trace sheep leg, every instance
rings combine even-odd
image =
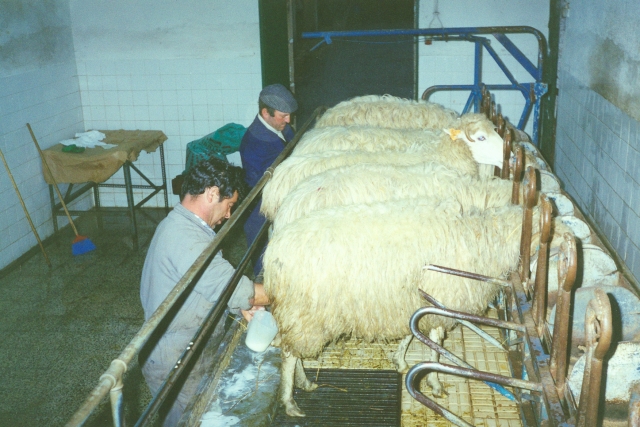
[[[447,394],[439,381],[437,376],[437,372],[432,372],[428,374],[427,380],[427,384],[432,388],[432,394],[436,397],[443,397]],[[444,339],[444,327],[438,327],[430,330],[429,334],[429,338],[436,343],[441,346]],[[435,362],[439,362],[439,353],[432,349],[431,352],[431,361]]]
[[[408,365],[405,359],[405,356],[409,346],[414,336],[410,334],[403,338],[399,344],[397,350],[393,353],[392,357],[392,361],[395,365],[396,369],[399,373],[406,373],[408,370]]]
[[[302,368],[302,364],[300,359],[294,356],[289,352],[282,350],[282,357],[280,395],[280,402],[284,405],[286,414],[290,416],[299,417],[307,416],[297,405],[293,398],[293,392],[294,384],[306,391],[310,391],[317,388],[317,384],[313,383],[307,379]]]
[[[300,358],[296,358],[295,375],[295,386],[305,391],[309,392],[315,390],[319,385],[309,380],[306,375]]]

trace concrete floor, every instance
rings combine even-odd
[[[95,251],[75,257],[71,253],[72,232],[68,227],[44,247],[54,267],[49,269],[41,253],[37,252],[12,270],[0,271],[0,329],[3,337],[0,344],[0,426],[43,426],[64,425],[84,401],[112,360],[117,357],[143,323],[143,313],[139,298],[139,281],[147,249],[157,223],[165,214],[163,209],[145,210],[137,214],[140,250],[133,251],[129,218],[123,213],[104,216],[104,228],[99,230],[93,218],[82,218],[76,223],[81,234],[89,236],[97,247]],[[150,400],[151,396],[136,362],[125,376],[125,405],[128,425],[133,425]],[[109,405],[106,400],[84,425],[91,426],[112,425]],[[243,234],[233,240],[244,242]]]

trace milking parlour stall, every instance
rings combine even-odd
[[[462,114],[426,100],[438,87],[427,89],[419,101],[387,95],[364,95],[347,99],[330,108],[318,107],[221,230],[231,227],[256,197],[262,197],[261,213],[268,219],[260,234],[269,240],[263,260],[265,289],[270,299],[269,314],[258,313],[250,323],[233,321],[213,355],[215,362],[181,420],[181,425],[220,426],[591,426],[607,424],[604,407],[629,406],[630,417],[637,417],[637,395],[625,370],[636,370],[637,352],[630,342],[638,333],[632,319],[640,304],[607,250],[557,180],[537,147],[540,97],[545,93],[540,62],[534,70],[523,118],[533,111],[533,135],[523,132],[524,120],[512,125],[499,112],[491,86],[476,82]],[[243,272],[255,248],[253,244],[237,269]],[[467,37],[471,31],[459,29],[446,37]],[[473,33],[496,33],[495,27]],[[614,384],[625,390],[616,394]]]
[[[279,335],[263,353],[247,348],[243,329],[231,338],[219,369],[189,413],[191,421],[209,425],[495,426],[598,425],[604,358],[611,342],[612,314],[607,292],[611,286],[624,288],[622,275],[560,185],[536,147],[537,121],[532,138],[502,117],[488,86],[479,83],[462,115],[426,100],[433,88],[426,90],[420,102],[391,96],[364,95],[348,99],[325,111],[320,107],[265,176],[261,210],[270,223],[268,247],[264,256],[264,282]],[[583,288],[589,276],[589,295],[577,296],[574,287],[578,280]],[[544,85],[537,81],[531,85],[536,96],[544,95]],[[538,117],[538,98],[526,106]]]
[[[596,235],[592,233],[527,134],[502,118],[488,88],[482,85],[478,102],[479,112],[459,114],[434,103],[371,95],[351,98],[327,110],[319,108],[263,179],[262,212],[269,221],[269,242],[264,258],[264,281],[279,334],[265,351],[257,352],[247,348],[245,327],[237,328],[219,352],[220,363],[187,412],[190,425],[249,425],[476,426],[597,425],[602,401],[603,361],[612,339],[612,307],[606,294],[612,286],[624,289],[623,280]],[[574,287],[577,281],[591,290],[586,297],[577,295]]]

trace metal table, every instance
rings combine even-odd
[[[100,147],[86,149],[83,153],[70,153],[62,152],[63,144],[58,144],[43,151],[46,160],[57,183],[69,183],[64,199],[67,204],[94,188],[95,209],[100,210],[99,187],[125,188],[129,212],[131,216],[131,227],[134,249],[138,249],[138,236],[135,209],[142,206],[160,191],[164,191],[165,209],[169,210],[163,143],[168,139],[162,131],[155,130],[141,131],[111,130],[113,131],[102,131],[106,136],[104,143],[118,145],[108,150]],[[162,180],[161,184],[155,184],[133,164],[137,159],[141,151],[154,152],[159,146]],[[57,217],[65,215],[60,202],[56,202],[53,186],[54,182],[43,167],[45,180],[49,185],[54,231],[58,231]],[[107,184],[103,183],[116,173],[121,167],[124,174],[124,184]],[[154,190],[149,195],[136,204],[133,195],[133,188]],[[145,185],[133,185],[131,179],[131,168],[148,183]],[[71,215],[79,215],[84,211],[70,210]],[[83,186],[73,191],[74,184],[84,183]]]

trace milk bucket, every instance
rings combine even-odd
[[[245,342],[248,348],[256,352],[262,352],[266,350],[277,334],[278,330],[275,320],[272,314],[265,310],[260,310],[255,313],[249,324]]]

